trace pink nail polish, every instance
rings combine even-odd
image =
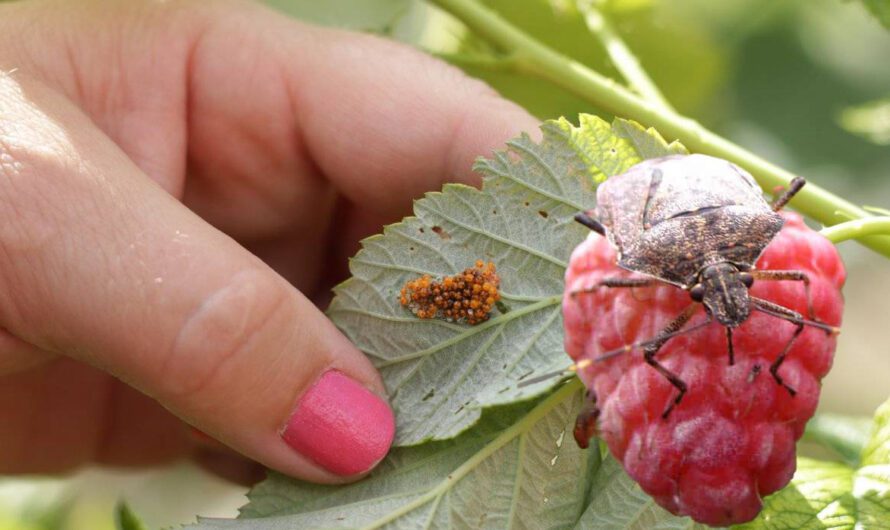
[[[395,426],[392,410],[386,402],[356,381],[336,370],[330,370],[322,375],[316,383],[302,396],[282,433],[283,440],[295,450],[331,472],[344,477],[367,471],[386,455],[392,442]]]

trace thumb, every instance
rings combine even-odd
[[[316,482],[336,482],[371,469],[386,453],[394,433],[393,414],[385,401],[383,384],[372,365],[309,300],[253,255],[193,214],[146,177],[79,110],[43,86],[22,78],[0,74],[0,205],[0,325],[14,335],[44,350],[68,355],[104,369],[152,397],[187,422],[258,462],[287,474]]]

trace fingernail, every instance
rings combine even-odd
[[[316,383],[302,396],[282,433],[282,438],[293,449],[333,473],[343,476],[353,475],[369,470],[385,456],[392,442],[395,426],[392,410],[386,402],[356,381],[336,370],[330,370],[322,375]]]

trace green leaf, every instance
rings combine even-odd
[[[115,507],[115,524],[117,530],[147,530],[147,527],[124,500],[120,500]]]
[[[703,530],[711,527],[698,524],[687,517],[677,517],[662,508],[629,477],[614,458],[606,457],[598,470],[591,488],[593,497],[589,505],[574,528],[578,530],[644,530],[657,529],[662,530],[699,529]]]
[[[853,470],[844,464],[814,460],[802,457],[797,460],[798,468],[790,485],[767,498],[763,510],[756,520],[734,528],[739,530],[770,529],[810,529],[823,528],[842,529],[846,528],[853,529],[855,523],[856,503],[851,493],[852,489]]]
[[[362,249],[349,264],[353,277],[336,288],[328,314],[353,342],[370,357],[383,375],[397,418],[396,446],[455,436],[477,421],[482,409],[537,396],[557,383],[553,379],[522,388],[516,386],[522,378],[565,368],[571,363],[563,351],[561,304],[564,273],[571,251],[589,232],[572,220],[575,214],[593,206],[595,181],[624,171],[644,158],[679,152],[680,146],[666,144],[655,132],[619,119],[611,126],[595,116],[582,116],[579,128],[564,119],[545,123],[540,144],[525,135],[508,142],[508,149],[476,164],[476,169],[485,176],[482,190],[460,185],[446,185],[442,192],[430,193],[414,203],[415,216],[385,228],[384,234],[364,240]],[[480,259],[494,262],[501,279],[501,297],[509,312],[494,311],[490,320],[474,327],[438,320],[420,320],[399,304],[399,291],[406,282],[427,273],[435,277],[456,274]]]
[[[570,436],[582,398],[581,384],[576,380],[568,384],[530,410],[527,404],[501,408],[485,415],[485,421],[453,440],[395,449],[370,476],[357,483],[342,487],[313,485],[274,475],[250,493],[251,504],[243,509],[241,520],[202,519],[193,529],[234,528],[241,530],[289,530],[299,528],[509,528],[520,526],[531,528],[570,528],[583,511],[589,494],[589,480],[600,461],[598,449],[580,450]]]
[[[878,21],[886,28],[890,29],[890,0],[860,0]]]
[[[831,528],[839,530],[878,529],[890,529],[890,399],[876,411],[871,434],[862,451],[860,458],[860,467],[854,469],[846,464],[798,458],[798,468],[790,485],[766,499],[764,509],[755,521],[734,528],[749,530],[759,529],[778,530]]]

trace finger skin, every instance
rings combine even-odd
[[[50,361],[56,357],[53,353],[41,349],[24,341],[5,330],[0,329],[0,377],[5,375],[19,373],[39,366]]]
[[[60,357],[36,368],[0,377],[0,455],[0,474],[58,473],[73,470],[87,461],[119,467],[159,465],[194,451],[197,444],[189,438],[187,426],[152,399],[111,377],[107,373],[66,357]]]

